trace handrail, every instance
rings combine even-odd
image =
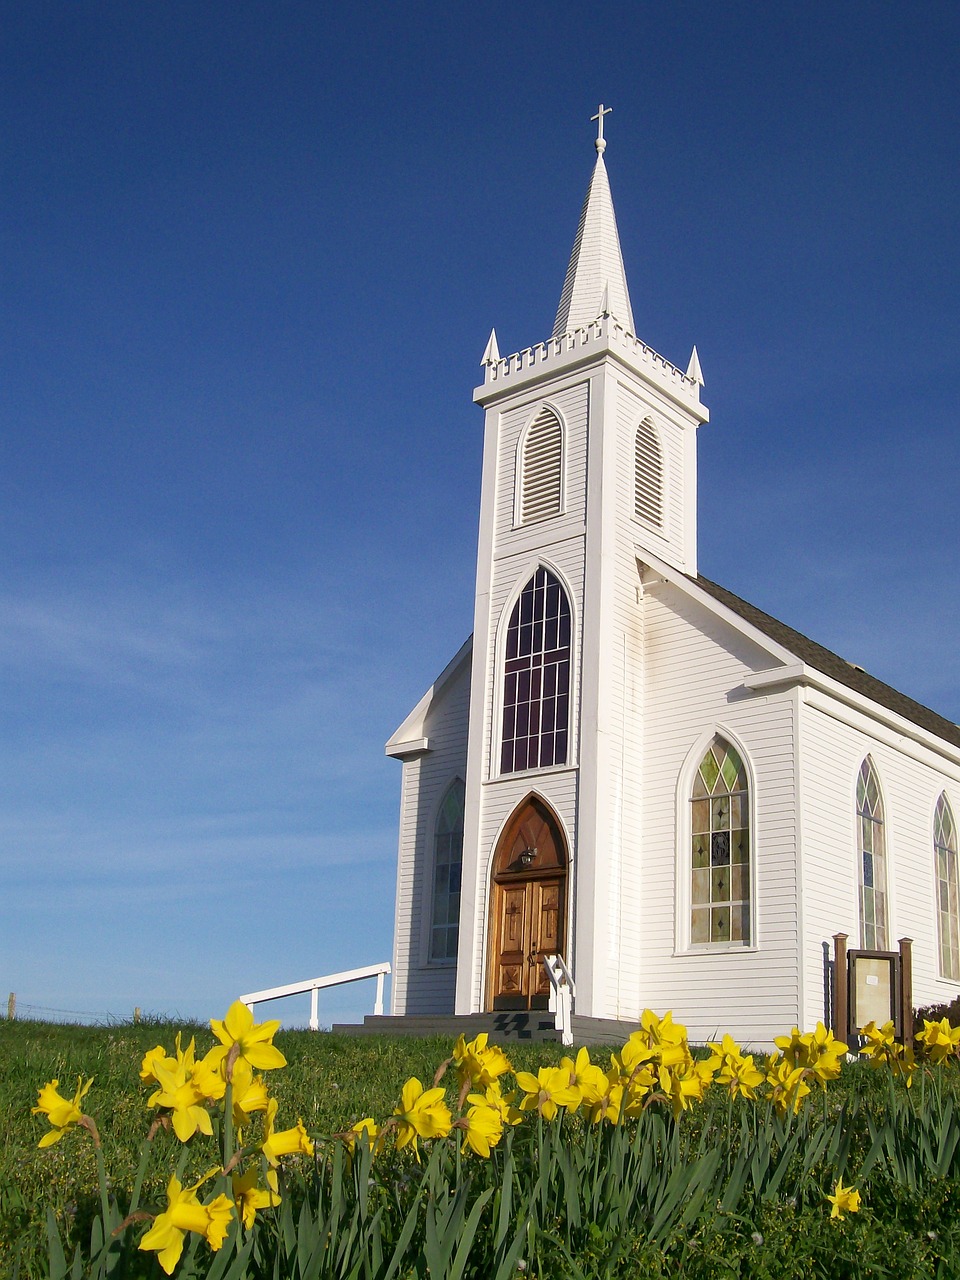
[[[544,955],[543,963],[551,986],[548,1008],[555,1014],[555,1027],[560,1033],[562,1045],[573,1046],[572,1019],[572,1001],[575,994],[575,986],[572,975],[561,954]]]
[[[378,964],[324,976],[297,983],[266,989],[240,996],[240,1000],[253,1012],[254,1006],[259,1003],[307,992],[311,993],[310,1030],[319,1031],[318,1008],[318,990],[375,977],[377,982],[373,1016],[383,1016],[383,999],[384,977],[392,972],[390,962]]]

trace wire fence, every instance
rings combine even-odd
[[[22,1020],[84,1025],[118,1025],[140,1020],[140,1010],[136,1009],[126,1014],[119,1014],[108,1011],[76,1010],[59,1008],[30,1003],[11,993],[7,1003],[7,1020]]]

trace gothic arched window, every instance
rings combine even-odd
[[[934,824],[934,842],[936,863],[940,964],[942,977],[960,981],[960,885],[958,879],[957,835],[952,811],[945,793],[941,793],[937,803]]]
[[[661,445],[655,428],[649,420],[644,420],[638,427],[635,442],[635,516],[658,526],[662,526],[663,514],[663,463]]]
[[[541,566],[524,587],[511,614],[507,629],[504,672],[502,737],[500,771],[506,773],[566,763],[568,746],[571,624],[570,606],[562,585],[552,573]]]
[[[861,947],[868,950],[885,950],[887,941],[886,884],[886,860],[883,804],[877,773],[871,758],[867,756],[861,765],[857,786]]]
[[[750,887],[749,791],[746,770],[736,750],[723,737],[715,736],[698,766],[691,795],[692,822],[691,944],[725,943],[751,944]]]
[[[430,961],[456,960],[457,955],[464,821],[464,782],[457,778],[446,791],[437,816],[434,838],[434,875],[430,954]]]
[[[518,522],[523,525],[558,515],[561,509],[563,435],[560,420],[551,409],[543,407],[526,431],[521,447]]]

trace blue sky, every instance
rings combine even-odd
[[[957,237],[960,14],[954,3],[763,6],[739,4],[516,5],[260,3],[7,3],[0,18],[0,981],[24,1005],[95,1013],[218,1016],[238,993],[390,957],[399,773],[382,744],[471,629],[482,417],[470,401],[491,324],[505,353],[549,336],[593,156],[591,114],[609,103],[607,160],[639,337],[682,367],[698,344],[712,421],[700,434],[700,570],[954,720],[960,720],[958,541],[960,250]],[[359,987],[320,1002],[323,1021],[367,1012],[373,993]],[[302,1022],[306,998],[281,1012]]]

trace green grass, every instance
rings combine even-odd
[[[914,1150],[926,1118],[937,1118],[929,1131],[936,1147],[940,1120],[956,1128],[952,1107],[960,1095],[956,1066],[919,1078],[910,1096],[892,1094],[886,1074],[852,1063],[824,1095],[807,1099],[812,1133],[830,1125],[850,1107],[845,1181],[853,1181],[891,1110],[900,1127],[888,1133],[889,1154],[878,1158],[864,1189],[864,1210],[841,1223],[831,1222],[822,1198],[835,1173],[826,1156],[801,1173],[804,1150],[798,1151],[781,1195],[773,1200],[753,1193],[750,1179],[732,1211],[718,1212],[716,1200],[703,1205],[703,1215],[673,1226],[654,1243],[639,1224],[615,1237],[587,1220],[573,1233],[564,1219],[571,1189],[561,1192],[558,1173],[554,1226],[549,1216],[526,1274],[545,1280],[677,1276],[697,1280],[733,1275],[765,1280],[882,1276],[960,1278],[960,1158],[942,1160],[943,1172],[932,1172],[938,1152]],[[159,1023],[100,1028],[0,1022],[0,1277],[9,1274],[16,1255],[25,1280],[46,1275],[45,1211],[51,1204],[71,1245],[86,1238],[97,1207],[97,1177],[92,1145],[84,1132],[72,1132],[49,1150],[36,1149],[47,1122],[30,1114],[39,1086],[55,1076],[71,1096],[79,1074],[96,1078],[84,1105],[100,1127],[108,1169],[121,1204],[126,1202],[150,1116],[138,1070],[144,1052],[159,1043],[171,1050],[177,1029],[196,1036],[199,1054],[214,1042],[209,1028]],[[311,1134],[333,1134],[368,1114],[381,1121],[393,1111],[404,1079],[417,1074],[427,1085],[452,1047],[445,1039],[360,1038],[287,1031],[275,1038],[289,1065],[269,1077],[284,1127],[301,1115]],[[719,1098],[681,1118],[682,1142],[690,1157],[721,1147],[729,1168],[744,1140],[736,1135],[736,1114]],[[145,1186],[144,1203],[159,1203],[179,1144],[156,1142]],[[507,1052],[518,1070],[558,1061],[563,1052],[559,1045],[510,1045]],[[397,1187],[417,1174],[405,1155],[385,1158],[385,1177]],[[559,1147],[579,1144],[584,1134],[578,1118],[572,1118],[558,1139]],[[185,1175],[209,1168],[210,1148],[188,1156]],[[472,1164],[480,1185],[496,1169]],[[597,1050],[596,1061],[606,1061],[607,1050]]]
[[[152,1117],[145,1104],[150,1092],[138,1077],[144,1052],[160,1043],[172,1052],[176,1032],[181,1031],[184,1044],[195,1035],[199,1056],[215,1043],[208,1025],[157,1022],[100,1027],[10,1021],[0,1023],[0,1276],[8,1275],[17,1244],[27,1276],[40,1275],[46,1252],[44,1214],[49,1203],[63,1222],[75,1222],[74,1238],[84,1238],[89,1218],[97,1210],[97,1174],[92,1145],[84,1133],[71,1133],[52,1148],[38,1151],[37,1143],[48,1127],[44,1118],[31,1115],[40,1085],[56,1077],[65,1096],[73,1095],[78,1076],[94,1077],[94,1085],[84,1101],[85,1110],[94,1117],[100,1131],[109,1172],[119,1193],[132,1185],[143,1139]],[[305,1031],[279,1032],[274,1041],[288,1060],[288,1068],[270,1075],[271,1093],[279,1099],[281,1128],[301,1117],[311,1134],[334,1134],[369,1114],[381,1121],[393,1112],[403,1081],[416,1074],[428,1085],[439,1065],[450,1055],[451,1042],[443,1038],[351,1037]],[[520,1045],[511,1049],[511,1059],[520,1070],[559,1060],[563,1052],[558,1045]],[[145,1184],[145,1199],[161,1199],[171,1168],[160,1151]],[[210,1160],[201,1150],[185,1172],[203,1173]]]

